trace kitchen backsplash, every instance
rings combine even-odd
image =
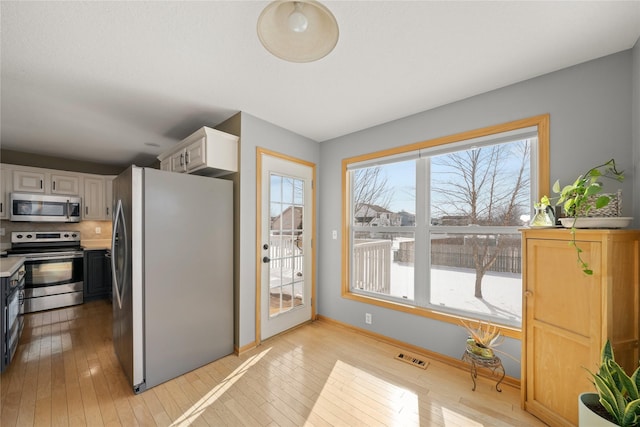
[[[0,236],[1,247],[10,246],[11,240],[11,232],[20,231],[64,231],[68,230],[73,231],[80,231],[82,240],[94,240],[111,239],[111,221],[83,221],[76,223],[54,223],[32,222],[13,222],[6,220],[0,220],[0,228],[4,228],[4,236]],[[99,228],[100,233],[97,233]]]

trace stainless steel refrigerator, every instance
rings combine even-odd
[[[112,246],[113,300],[113,340],[115,351],[135,393],[139,393],[233,352],[233,218],[232,181],[156,170],[131,166],[113,181],[113,223]]]

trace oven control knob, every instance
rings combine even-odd
[[[64,234],[64,237],[67,238],[69,237],[69,234]]]
[[[23,235],[21,234],[19,234],[15,236],[19,239],[22,239]]]
[[[28,238],[26,239],[31,239],[33,236],[30,234],[29,233],[26,237]]]
[[[71,235],[74,239],[75,238],[77,237],[77,233],[76,235],[75,233]]]

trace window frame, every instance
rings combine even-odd
[[[548,193],[550,186],[549,171],[550,155],[549,130],[550,114],[544,114],[510,122],[467,131],[451,135],[347,158],[342,160],[342,261],[341,294],[343,298],[450,323],[459,324],[461,319],[468,320],[476,320],[472,317],[460,315],[415,305],[412,301],[398,301],[379,297],[375,295],[352,292],[350,287],[351,275],[351,237],[352,231],[351,222],[351,183],[349,170],[354,164],[373,161],[378,158],[393,156],[400,158],[412,151],[448,145],[531,127],[537,127],[537,160],[534,164],[536,169],[535,173],[537,181],[531,183],[534,193],[537,188],[537,198]],[[500,324],[503,335],[515,338],[521,338],[521,327],[510,326]],[[404,228],[407,231],[418,232],[418,226]]]

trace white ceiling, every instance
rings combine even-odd
[[[264,50],[256,35],[256,21],[267,1],[123,2],[1,2],[1,148],[117,165],[148,164],[159,154],[203,125],[215,126],[240,110],[320,142],[632,47],[640,36],[640,1],[540,1],[325,1],[340,25],[340,39],[335,50],[320,61],[303,64],[281,61]]]

